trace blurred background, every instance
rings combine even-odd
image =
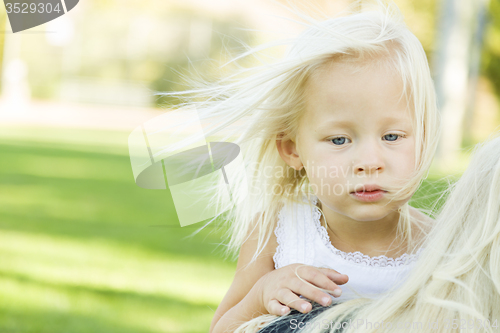
[[[0,8],[0,252],[0,332],[141,332],[208,332],[214,312],[231,284],[237,263],[222,258],[221,231],[208,228],[188,238],[202,223],[180,228],[169,191],[142,189],[135,184],[127,146],[129,133],[144,122],[166,111],[178,101],[155,96],[155,92],[184,90],[190,88],[185,78],[202,77],[210,79],[231,70],[219,65],[243,51],[240,41],[253,46],[273,39],[296,35],[303,27],[282,17],[297,18],[271,0],[119,0],[82,0],[72,11],[46,24],[13,34],[4,7]],[[423,207],[437,200],[440,191],[466,168],[471,147],[494,133],[500,124],[500,0],[394,0],[405,16],[407,24],[424,45],[435,80],[443,121],[443,135],[435,162],[427,180],[415,197],[414,205]],[[307,0],[309,8],[333,15],[349,4],[347,0]],[[283,50],[278,48],[269,55],[280,56]]]

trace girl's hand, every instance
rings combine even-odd
[[[338,285],[345,284],[348,280],[347,275],[338,272],[332,269],[315,267],[303,264],[291,264],[272,271],[266,274],[259,280],[261,303],[267,310],[271,314],[282,316],[288,313],[293,308],[303,313],[309,312],[312,308],[311,304],[297,295],[301,295],[324,306],[331,304],[331,296],[326,292],[330,292],[335,298],[341,296],[341,290]],[[325,289],[325,292],[317,288],[317,287]]]

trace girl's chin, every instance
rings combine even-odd
[[[384,200],[383,204],[379,202],[373,203],[367,203],[356,201],[354,203],[346,201],[330,203],[327,201],[320,200],[320,206],[324,213],[326,208],[327,209],[335,213],[353,220],[363,222],[377,221],[387,217],[390,214],[397,214],[398,208],[402,203],[400,202],[394,202],[389,204]]]
[[[363,207],[361,208],[355,208],[356,211],[352,213],[349,217],[357,221],[364,222],[377,221],[387,217],[389,215],[395,211],[386,209],[379,209],[384,207],[380,207],[376,208],[375,210],[373,206],[370,210],[370,207]]]
[[[341,208],[339,209],[331,209],[336,213],[344,216],[348,218],[356,221],[363,222],[377,221],[385,218],[392,213],[396,213],[397,211],[389,209],[386,207],[375,207],[355,207],[350,211],[344,211],[346,210]]]

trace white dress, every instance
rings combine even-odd
[[[290,207],[285,205],[279,213],[278,224],[275,230],[278,244],[276,252],[273,257],[276,269],[295,263],[301,263],[317,267],[325,267],[333,269],[349,276],[349,281],[345,284],[339,286],[342,290],[342,295],[338,297],[330,296],[339,303],[351,299],[361,297],[375,298],[390,289],[395,287],[404,280],[418,258],[422,248],[412,255],[404,254],[396,259],[385,256],[370,257],[358,251],[347,253],[337,249],[331,244],[327,230],[320,222],[321,213],[316,205],[317,197],[312,195],[311,203],[315,206],[312,208],[307,205],[307,198],[303,196],[304,204],[295,203]]]

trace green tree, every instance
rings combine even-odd
[[[489,78],[493,85],[497,97],[500,97],[500,0],[490,0],[489,15],[488,19],[489,23],[486,32],[483,54],[483,58],[482,69],[485,75]]]

